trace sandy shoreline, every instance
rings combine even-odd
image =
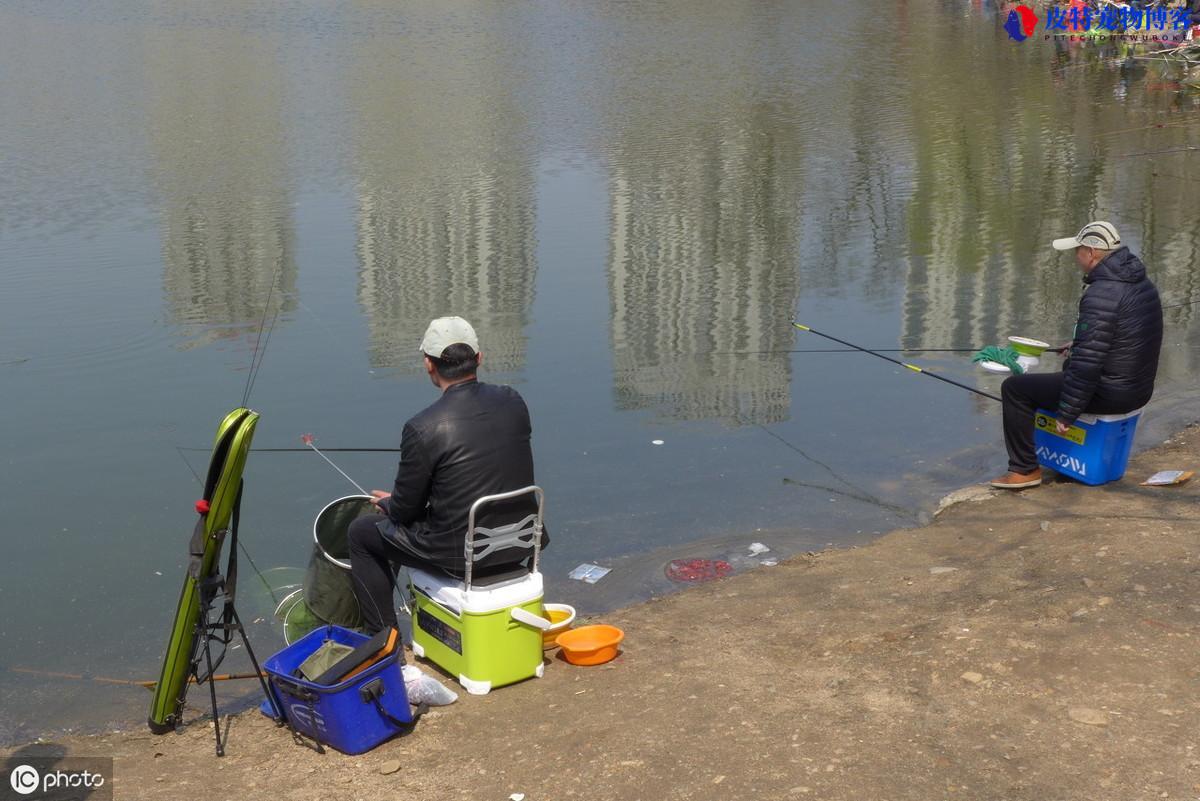
[[[1064,481],[1015,495],[992,496],[948,507],[927,527],[898,530],[860,548],[797,558],[603,616],[627,631],[626,651],[610,665],[581,669],[552,658],[544,677],[433,711],[409,734],[362,756],[314,755],[253,711],[233,717],[228,757],[213,757],[210,726],[196,721],[179,734],[156,737],[141,731],[61,739],[3,751],[8,766],[27,756],[114,756],[114,798],[143,799],[195,794],[207,798],[506,798],[673,799],[677,798],[1018,799],[1193,798],[1200,794],[1200,708],[1195,641],[1200,600],[1200,529],[1193,520],[1200,483],[1170,488],[1142,488],[1136,482],[1158,469],[1195,467],[1200,455],[1200,430],[1194,427],[1134,458],[1124,481],[1096,489]],[[400,770],[385,775],[380,768],[394,759]]]

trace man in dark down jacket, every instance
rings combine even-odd
[[[1002,384],[1004,437],[1009,459],[1008,472],[990,484],[1003,489],[1020,489],[1041,484],[1042,471],[1036,459],[1033,438],[1035,409],[1057,410],[1057,431],[1065,434],[1081,413],[1122,414],[1142,408],[1152,397],[1163,331],[1160,296],[1141,261],[1122,244],[1116,230],[1109,222],[1090,222],[1076,236],[1053,241],[1056,250],[1075,250],[1075,260],[1083,273],[1084,288],[1073,338],[1062,373],[1014,375]]]
[[[426,373],[443,394],[438,400],[405,423],[401,443],[401,458],[392,491],[373,490],[381,515],[366,515],[355,520],[348,532],[354,589],[369,633],[397,625],[393,600],[394,564],[437,570],[461,576],[465,565],[465,540],[470,506],[481,496],[521,489],[534,483],[530,417],[525,402],[513,388],[479,382],[475,376],[482,358],[476,333],[470,324],[458,316],[432,320],[420,346]],[[531,495],[489,506],[476,523],[485,527],[514,522],[537,510]],[[485,572],[512,567],[531,554],[528,550],[497,551],[474,565]],[[550,538],[543,532],[543,548]]]

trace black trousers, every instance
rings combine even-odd
[[[383,515],[365,515],[353,521],[347,529],[353,588],[360,607],[368,635],[390,627],[397,627],[394,598],[396,570],[401,566],[437,571],[441,569],[403,549],[396,543],[383,536],[378,524],[390,521]]]
[[[1018,473],[1029,473],[1038,467],[1033,439],[1035,414],[1038,407],[1053,412],[1057,410],[1063,382],[1063,372],[1013,375],[1004,381],[1001,388],[1003,407],[1003,426],[1005,443],[1008,454],[1008,470]],[[1086,412],[1094,414],[1121,414],[1131,412],[1146,404],[1143,397],[1110,392],[1105,394],[1097,393],[1087,407]]]

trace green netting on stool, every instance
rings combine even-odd
[[[973,362],[991,361],[1009,368],[1014,375],[1022,374],[1024,370],[1017,359],[1019,355],[1012,347],[986,346],[971,357]]]

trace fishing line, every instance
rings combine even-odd
[[[261,355],[259,355],[258,346],[256,342],[255,350],[258,357],[257,365],[253,365],[253,356],[252,363],[251,373],[248,377],[248,383],[244,395],[242,404],[243,408],[248,406],[250,396],[264,360],[266,349],[282,308],[282,303],[276,309],[270,326],[267,330],[266,337],[262,344]]]
[[[1003,402],[1000,397],[974,388],[931,372],[927,372],[918,366],[903,362],[884,355],[878,352],[865,349],[848,342],[792,321],[791,325],[800,330],[812,333],[862,352],[873,355],[919,374],[928,376],[968,391],[994,400],[998,402]]]
[[[1121,154],[1117,154],[1119,158],[1151,155],[1157,155],[1192,152],[1200,150],[1199,146],[1182,146],[1184,147],[1164,149],[1155,151],[1145,151]]]
[[[282,303],[277,306],[272,321],[271,326],[267,333],[266,341],[263,341],[263,332],[267,316],[270,312],[272,299],[282,265],[282,260],[277,265],[272,277],[259,326],[254,348],[252,352],[252,359],[241,406],[246,407],[259,369],[272,331],[278,318]],[[261,342],[262,346],[261,352],[259,346]]]
[[[1189,176],[1176,174],[1177,173],[1163,173],[1153,172],[1150,174],[1154,177],[1164,177],[1175,180],[1181,180],[1193,182],[1200,182],[1200,179],[1194,178]]]
[[[197,483],[203,486],[203,481],[194,469],[183,452],[184,449],[179,446],[175,446],[176,451],[195,479]],[[190,450],[203,450],[207,451],[211,449],[187,449]]]
[[[1099,137],[1109,136],[1154,129],[1170,128],[1197,124],[1197,120],[1187,120],[1168,123],[1158,123],[1153,125],[1134,128],[1130,128],[1096,134]]]
[[[760,423],[753,424],[761,430],[808,461],[822,468],[838,481],[854,491],[850,492],[817,484],[812,484],[784,477],[784,483],[825,491],[844,496],[891,512],[900,517],[920,522],[918,515],[903,507],[888,503],[872,495],[866,490],[843,477],[828,465],[813,457],[775,432]]]
[[[819,484],[800,481],[786,476],[781,480],[784,484],[807,488],[842,496],[865,504],[874,506],[893,513],[898,517],[920,523],[922,519],[920,515],[904,507],[882,501],[872,495],[863,495]]]
[[[345,478],[364,496],[370,496],[371,493],[362,488],[359,484],[339,467],[312,443],[314,438],[312,434],[304,434],[301,438],[302,442],[309,448],[316,453]]]
[[[288,296],[297,303],[300,308],[307,312],[313,319],[326,333],[331,340],[337,342],[338,345],[346,348],[347,354],[350,353],[351,345],[343,335],[336,334],[322,319],[313,309],[304,303],[297,293],[290,293]],[[373,370],[368,369],[368,372],[373,373]],[[357,347],[355,351],[357,354]]]

